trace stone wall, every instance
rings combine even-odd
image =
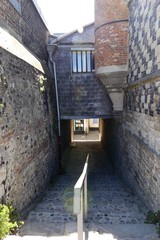
[[[160,193],[159,189],[160,179],[160,159],[159,147],[160,143],[159,132],[158,128],[154,129],[153,125],[158,126],[160,122],[158,118],[153,122],[152,118],[150,116],[146,117],[144,114],[138,113],[129,112],[125,112],[123,118],[109,120],[105,120],[104,141],[103,143],[108,153],[111,162],[115,171],[132,189],[147,207],[153,210],[158,210],[160,207]]]
[[[70,120],[61,120],[61,156],[63,156],[63,153],[65,152],[65,148],[66,149],[70,146],[71,140],[71,124]]]
[[[53,125],[54,118],[56,118],[55,111],[55,104],[51,97],[54,96],[50,76],[43,74],[25,62],[7,52],[1,48],[0,53],[2,63],[3,73],[0,84],[0,127],[1,131],[0,140],[0,150],[1,154],[0,165],[0,196],[3,201],[7,199],[11,202],[20,210],[27,206],[34,198],[42,192],[46,185],[50,180],[52,176],[56,174],[57,168],[57,162],[56,157],[57,153],[55,129]],[[43,83],[44,91],[42,91],[40,79],[44,77],[48,79]]]
[[[160,14],[158,10],[160,6],[159,1],[142,1],[134,0],[129,3],[130,16],[129,25],[129,30],[130,34],[129,39],[129,74],[127,83],[125,89],[124,109],[122,117],[118,119],[113,119],[106,123],[106,134],[109,134],[110,141],[106,143],[110,155],[114,163],[115,169],[128,184],[151,210],[156,210],[160,209],[160,135],[160,87],[159,66],[159,62],[157,53],[159,48],[158,36],[160,27],[158,21]]]
[[[17,1],[4,1],[2,0],[0,4],[0,19],[2,24],[0,28],[0,123],[0,201],[4,202],[8,201],[14,205],[19,211],[28,206],[39,194],[43,192],[47,185],[58,171],[57,148],[57,126],[55,96],[55,91],[52,77],[45,63],[47,53],[45,49],[45,41],[47,30],[32,1],[20,1],[20,8],[16,9],[13,4]],[[37,58],[40,57],[42,61]]]
[[[59,95],[60,105],[61,118],[66,119],[72,119],[78,117],[86,118],[87,117],[98,117],[105,116],[108,112],[108,105],[110,109],[109,103],[111,104],[106,95],[106,91],[104,87],[100,81],[96,79],[95,74],[72,74],[71,71],[70,48],[64,50],[64,47],[63,50],[59,49],[56,60],[57,64],[57,75]]]

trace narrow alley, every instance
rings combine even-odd
[[[76,232],[76,216],[73,215],[73,188],[83,168],[87,153],[89,153],[88,188],[88,217],[84,224],[84,228],[89,240],[93,233],[96,238],[104,236],[108,239],[140,239],[157,239],[155,228],[153,225],[144,224],[145,218],[145,214],[147,210],[125,185],[119,180],[117,176],[113,175],[112,167],[108,160],[105,152],[102,147],[100,142],[95,143],[75,143],[74,145],[67,149],[63,158],[63,164],[65,171],[46,192],[45,196],[29,214],[21,231],[21,236],[41,236],[45,237],[62,236],[71,237],[74,233],[74,239],[77,239]]]
[[[89,153],[88,172],[88,184],[84,181],[88,188],[88,216],[84,222],[84,230],[85,240],[99,239],[112,240],[155,240],[160,239],[156,234],[160,229],[160,220],[156,218],[160,211],[160,0],[94,0],[90,6],[84,1],[71,1],[15,0],[0,0],[0,184],[0,202],[2,206],[1,215],[6,207],[7,223],[0,217],[0,240],[12,231],[15,222],[8,224],[12,219],[8,204],[24,217],[25,223],[17,236],[7,236],[5,240],[47,240],[48,238],[56,240],[69,239],[77,240],[77,216],[73,214],[77,206],[78,211],[83,210],[82,206],[74,204],[76,198],[83,203],[81,185],[74,192],[74,187],[82,173],[86,158]],[[79,20],[83,20],[80,28],[55,32],[53,28],[61,23],[65,26],[70,18],[72,24]],[[95,17],[92,22],[84,21],[86,5]],[[149,211],[154,215],[154,225],[145,224],[146,215]],[[57,3],[61,8],[56,10]],[[53,20],[56,12],[57,18]],[[51,20],[47,20],[50,14]]]

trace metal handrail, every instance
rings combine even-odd
[[[83,170],[83,171],[77,182],[74,187],[74,192],[73,207],[73,211],[77,216],[77,224],[78,240],[83,240],[83,201],[84,203],[84,214],[86,219],[87,217],[88,206],[87,197],[87,175],[88,163],[89,155],[88,153],[86,160]]]

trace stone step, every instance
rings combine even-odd
[[[92,173],[89,177],[88,188],[88,222],[107,223],[120,223],[118,224],[127,223],[143,223],[145,219],[145,215],[139,211],[137,204],[137,200],[131,193],[128,189],[124,187],[120,180],[117,177],[113,176],[102,175],[96,174],[94,179]],[[33,211],[31,211],[27,219],[27,222],[49,223],[68,223],[76,220],[76,218],[73,214],[73,191],[77,176],[63,175],[57,181],[47,192],[41,203],[39,203]],[[108,183],[104,183],[105,179]]]
[[[111,225],[105,224],[100,224],[98,227],[98,231],[99,233],[104,235],[107,234],[111,234],[114,238],[118,240],[121,239],[125,239],[127,240],[132,239],[141,240],[143,239],[148,240],[152,240],[158,239],[158,235],[156,233],[155,225],[147,224],[122,224],[124,225],[116,224]]]
[[[105,240],[159,240],[158,235],[156,232],[156,226],[151,224],[97,224],[93,223],[91,224],[85,224],[84,229],[85,234],[88,236],[88,239],[96,240],[100,239]],[[71,234],[76,231],[77,227],[75,223],[67,223],[65,227],[65,234]]]
[[[86,236],[86,239],[91,240],[99,240],[97,239],[106,240],[159,240],[158,236],[156,232],[155,225],[147,224],[97,224],[91,223],[93,224],[85,224],[84,227],[84,236]],[[77,226],[75,222],[66,223],[66,224],[53,223],[47,224],[49,223],[40,223],[32,222],[24,227],[21,231],[20,234],[22,236],[34,236],[53,237],[53,239],[60,239],[64,237],[66,237],[63,239],[72,239],[77,240]],[[58,236],[58,238],[55,237]]]

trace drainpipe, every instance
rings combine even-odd
[[[59,103],[58,88],[57,83],[56,66],[55,62],[52,58],[52,55],[56,50],[58,47],[55,43],[53,46],[52,44],[53,48],[52,51],[48,51],[49,55],[49,59],[50,63],[49,62],[49,67],[51,71],[54,76],[55,89],[56,95],[56,102],[57,110],[58,126],[58,158],[59,168],[59,172],[62,173],[61,155],[61,134],[60,117],[60,110]]]

